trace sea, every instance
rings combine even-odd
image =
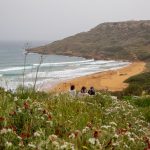
[[[33,53],[28,53],[28,55],[25,51],[25,48],[30,46],[30,48],[39,46],[44,45],[50,43],[47,41],[32,41],[28,42],[24,41],[0,41],[0,87],[4,87],[7,90],[14,90],[19,86],[24,84],[25,86],[32,87],[35,83],[35,79],[36,81],[36,89],[39,90],[46,90],[53,87],[56,84],[63,81],[82,76],[88,75],[99,72],[103,72],[108,70],[112,70],[120,68],[127,66],[129,62],[110,60],[101,60],[87,59],[80,57],[73,57],[58,55],[44,55]],[[36,78],[37,75],[37,80]]]

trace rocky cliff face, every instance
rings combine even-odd
[[[114,59],[135,60],[137,59],[142,60],[150,60],[150,21],[127,21],[125,22],[120,22],[104,23],[99,25],[87,32],[80,33],[70,37],[52,43],[41,47],[35,48],[28,50],[33,52],[49,54],[68,55],[80,56],[82,57],[100,59]]]

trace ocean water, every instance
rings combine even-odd
[[[81,76],[88,75],[93,73],[116,69],[123,67],[129,64],[129,62],[117,61],[112,60],[108,61],[104,60],[96,60],[92,59],[88,60],[84,58],[80,57],[59,56],[57,55],[43,55],[42,58],[42,63],[38,72],[37,87],[37,89],[42,90],[44,90],[51,87],[55,84],[62,81],[73,78]],[[39,54],[31,53],[27,55],[26,64],[24,68],[25,53],[24,46],[25,48],[24,42],[0,42],[0,86],[5,88],[14,90],[19,85],[23,84],[23,73],[24,75],[25,86],[33,86],[35,79],[37,68],[39,65],[41,59],[41,55]],[[49,43],[50,42],[31,42],[30,46],[34,47],[42,45]]]

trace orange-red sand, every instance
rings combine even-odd
[[[90,75],[85,76],[76,78],[71,80],[66,81],[58,84],[53,87],[50,91],[57,92],[64,92],[69,90],[71,84],[75,85],[76,89],[79,90],[80,90],[82,86],[86,86],[88,88],[92,86],[97,90],[101,90],[106,89],[110,91],[120,91],[127,87],[129,85],[123,82],[125,81],[125,80],[132,76],[140,73],[144,71],[145,69],[145,63],[143,62],[134,62],[129,65],[123,68],[116,70],[103,72],[101,73],[97,73]]]

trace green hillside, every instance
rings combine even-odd
[[[72,97],[67,94],[53,95],[39,92],[35,92],[28,90],[23,92],[18,90],[16,93],[6,92],[0,88],[0,150],[16,150],[20,149],[27,150],[40,150],[44,149],[53,150],[110,150],[114,149],[117,150],[128,150],[126,149],[137,150],[148,149],[150,143],[149,139],[150,135],[149,124],[150,118],[149,113],[150,101],[150,97],[145,98],[140,96],[138,100],[133,97],[127,97],[123,100],[120,100],[112,96],[108,93],[106,94],[98,93],[94,96],[78,97]]]
[[[137,59],[140,60],[149,61],[150,59],[150,21],[127,21],[125,22],[121,22],[103,23],[99,25],[87,32],[80,33],[62,40],[56,41],[50,44],[41,47],[35,48],[28,50],[29,51],[48,54],[69,55],[77,56],[81,56],[86,58],[105,59],[119,59],[132,60],[132,61]]]

